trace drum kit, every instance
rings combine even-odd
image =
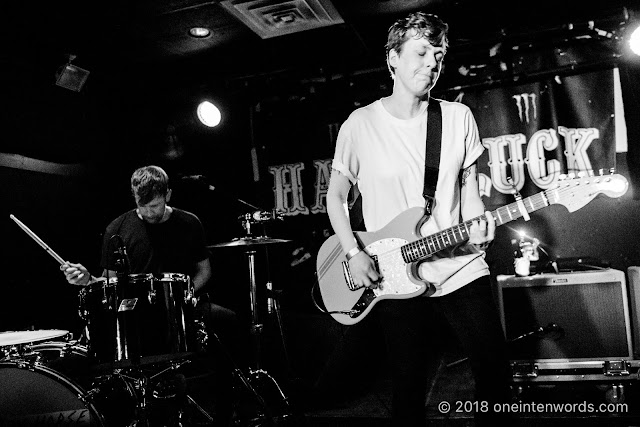
[[[193,414],[212,424],[214,418],[186,393],[186,378],[177,370],[191,361],[192,357],[205,349],[208,338],[205,326],[196,313],[196,300],[189,276],[176,273],[157,274],[120,274],[109,279],[101,278],[80,290],[78,309],[85,326],[81,337],[76,339],[66,330],[40,330],[0,332],[0,425],[34,425],[76,423],[82,425],[119,426],[186,425],[185,411],[188,406]],[[209,248],[226,248],[239,247],[245,250],[248,265],[252,323],[251,330],[255,338],[257,361],[246,374],[233,363],[235,376],[257,405],[255,412],[242,421],[251,426],[276,425],[278,420],[287,420],[291,415],[287,399],[275,379],[261,367],[259,341],[262,330],[258,308],[255,269],[256,247],[290,241],[251,235],[251,226],[282,218],[275,210],[270,213],[261,211],[239,217],[247,235]],[[53,257],[61,264],[66,262],[12,214],[12,219]],[[279,306],[275,303],[269,310],[275,307],[280,322]]]

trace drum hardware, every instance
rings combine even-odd
[[[206,349],[208,345],[208,333],[206,329],[206,325],[204,321],[200,320],[194,321],[196,328],[196,341],[200,349]]]
[[[265,371],[261,369],[254,369],[250,368],[247,375],[240,369],[233,359],[227,348],[223,344],[215,332],[212,334],[226,358],[227,358],[232,367],[232,373],[235,379],[239,381],[254,402],[258,404],[258,412],[244,417],[251,418],[251,422],[256,422],[266,419],[270,423],[267,425],[274,425],[276,418],[285,418],[290,416],[289,404],[287,399],[274,378]],[[277,398],[282,400],[278,406],[281,413],[278,416],[272,408],[274,403],[271,398],[267,401],[263,396],[270,390],[263,390],[262,393],[257,389],[264,384],[258,382],[266,378],[272,384],[272,388],[278,389]],[[237,425],[249,426],[249,424],[242,423]]]
[[[254,212],[245,214],[238,217],[245,232],[245,236],[233,239],[231,241],[208,246],[208,248],[235,247],[245,247],[249,248],[268,244],[287,243],[291,240],[269,238],[265,234],[257,236],[252,233],[252,225],[256,224],[260,224],[264,225],[272,221],[278,220],[282,220],[285,215],[281,212],[274,209],[271,211],[263,211],[259,210]]]
[[[112,383],[116,380],[126,385],[132,398],[130,403],[134,406],[127,425],[134,426],[157,425],[151,420],[155,416],[154,407],[151,403],[155,401],[167,401],[174,398],[177,402],[174,406],[175,414],[173,414],[177,419],[181,419],[184,411],[184,405],[190,402],[196,403],[186,392],[186,380],[182,374],[167,378],[166,374],[176,371],[191,360],[171,362],[166,366],[157,366],[158,372],[148,374],[149,368],[145,369],[138,367],[122,369],[118,368],[107,374],[97,377],[94,383],[94,387],[85,394],[87,402],[95,403],[95,396],[104,394],[105,384]],[[196,408],[209,419],[212,417],[196,404]],[[161,402],[159,407],[165,408],[169,403]],[[175,425],[181,425],[178,421]]]
[[[286,417],[290,415],[288,400],[274,378],[262,368],[262,337],[264,330],[264,325],[260,319],[255,265],[256,247],[265,245],[290,242],[290,240],[275,239],[264,236],[251,236],[252,224],[262,224],[283,218],[283,214],[274,210],[270,212],[260,211],[249,213],[238,217],[247,235],[228,242],[208,246],[208,248],[244,247],[248,270],[251,324],[250,331],[253,341],[255,359],[254,366],[250,368],[247,376],[237,367],[226,350],[227,357],[233,364],[235,377],[239,379],[254,401],[258,403],[259,409],[252,422],[267,418],[273,425],[277,412],[281,412],[280,417]],[[269,279],[266,284],[267,296],[267,315],[276,315],[286,361],[288,368],[290,369],[289,360],[282,326],[278,294],[273,288],[273,282]],[[275,395],[275,399],[266,400],[262,394],[269,391],[269,398]],[[258,389],[268,384],[269,390],[265,390],[261,393]],[[268,266],[268,253],[265,246]],[[279,406],[276,411],[274,405]],[[220,342],[217,336],[214,337]]]
[[[188,403],[195,407],[207,420],[208,422],[212,423],[216,420],[194,400],[191,396],[187,394],[187,397]]]
[[[153,290],[148,291],[148,295],[147,298],[150,304],[152,305],[156,303],[157,297],[156,291],[152,289]]]
[[[251,325],[251,334],[253,338],[256,359],[255,364],[256,369],[260,369],[261,362],[261,340],[264,326],[260,321],[258,303],[258,295],[255,270],[255,258],[256,252],[253,248],[264,245],[289,242],[292,240],[277,239],[273,239],[266,236],[255,236],[251,235],[251,228],[252,224],[263,224],[275,220],[282,220],[283,214],[274,209],[270,213],[266,211],[257,211],[245,214],[238,217],[247,235],[228,242],[208,246],[208,248],[241,247],[246,247],[245,255],[247,260],[249,278]],[[271,292],[268,297],[268,308],[274,309],[279,312],[279,306],[274,305],[275,300]],[[280,321],[279,323],[281,337],[283,337]],[[267,287],[272,286],[270,279],[267,283]],[[283,346],[286,353],[286,346]],[[281,316],[277,312],[278,318]]]

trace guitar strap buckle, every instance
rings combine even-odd
[[[435,204],[435,198],[430,196],[425,196],[425,214],[431,216],[432,214],[433,208]]]

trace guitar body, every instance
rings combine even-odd
[[[377,288],[369,289],[364,287],[352,290],[349,285],[348,274],[344,268],[348,264],[337,235],[330,236],[319,249],[317,260],[317,270],[320,291],[327,310],[338,322],[347,325],[355,324],[368,314],[377,301],[390,298],[401,299],[411,298],[423,294],[430,285],[418,278],[416,265],[405,263],[399,251],[388,252],[420,238],[419,229],[425,221],[424,208],[410,208],[399,215],[383,228],[375,232],[356,232],[356,237],[370,256],[377,256],[378,271],[382,274],[383,279]],[[352,314],[337,312],[355,310]]]

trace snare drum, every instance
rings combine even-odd
[[[31,344],[42,341],[62,337],[63,339],[69,336],[69,332],[65,330],[35,330],[31,331],[10,331],[0,333],[0,360],[18,357],[25,351],[24,349]]]
[[[171,273],[164,273],[156,277],[151,274],[133,274],[126,276],[126,283],[118,283],[118,278],[101,279],[80,291],[80,314],[87,324],[88,347],[89,357],[99,363],[108,363],[134,360],[138,363],[155,362],[196,350],[195,337],[195,301],[189,277],[183,274]]]

